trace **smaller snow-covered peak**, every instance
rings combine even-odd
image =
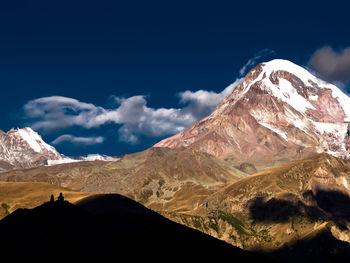
[[[7,135],[12,137],[14,138],[18,138],[23,141],[27,143],[28,145],[34,152],[41,153],[47,152],[54,155],[56,158],[60,158],[61,156],[56,150],[54,147],[46,143],[37,132],[33,131],[31,127],[27,127],[23,128],[11,129],[8,133],[7,131]]]
[[[83,157],[83,160],[88,161],[94,161],[98,160],[105,161],[111,158],[111,157],[98,154],[90,154],[85,157]]]
[[[115,161],[120,159],[118,158],[109,156],[101,154],[90,154],[86,156],[81,156],[73,158],[80,161]]]
[[[0,171],[4,171],[16,168],[29,168],[46,164],[48,160],[59,160],[64,159],[64,156],[59,153],[55,148],[45,142],[40,135],[29,127],[22,128],[12,129],[6,133],[4,132],[0,132],[0,163],[3,163],[0,167]]]
[[[25,128],[12,129],[9,133],[20,137],[26,142],[27,142],[31,149],[32,148],[35,152],[42,153],[43,151],[47,151],[52,153],[58,157],[59,155],[55,148],[45,142],[44,141],[40,135],[29,127],[25,127]]]
[[[42,150],[42,149],[39,144],[42,140],[40,136],[30,128],[28,127],[21,129],[17,129],[17,131],[15,133],[19,135],[23,140],[27,142],[32,149],[37,152],[41,152]]]
[[[82,162],[102,161],[116,161],[120,159],[104,155],[98,154],[90,154],[86,156],[70,157],[65,157],[59,160],[48,160],[47,165],[50,166],[61,164],[69,163]]]

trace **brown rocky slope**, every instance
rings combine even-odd
[[[0,180],[10,182],[44,182],[82,192],[119,193],[130,197],[146,205],[170,211],[181,211],[192,210],[202,204],[204,198],[227,184],[249,175],[208,154],[196,152],[190,149],[151,148],[143,152],[125,156],[118,161],[110,162],[101,161],[72,163],[49,166],[45,166],[29,169],[19,169],[0,174]]]
[[[350,217],[350,192],[348,186],[350,179],[350,162],[325,154],[318,154],[304,160],[294,161],[284,165],[257,173],[230,184],[211,195],[203,201],[205,205],[187,213],[174,213],[163,211],[163,214],[176,221],[201,230],[214,236],[241,247],[252,250],[259,249],[275,249],[294,244],[298,240],[317,235],[323,231],[331,231],[334,237],[344,241],[349,241]]]

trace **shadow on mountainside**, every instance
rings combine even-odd
[[[306,216],[312,221],[322,220],[327,221],[332,221],[340,228],[345,228],[346,223],[350,221],[350,197],[341,192],[337,191],[328,191],[320,190],[315,195],[310,191],[304,192],[303,197],[304,201],[313,204],[308,206],[294,196],[289,200],[273,198],[267,200],[263,197],[257,197],[248,202],[250,217],[257,222],[267,223],[269,224],[291,222],[295,216]],[[328,228],[324,228],[323,230],[311,237],[304,238],[275,251],[264,252],[276,260],[281,260],[284,262],[316,262],[320,263],[343,262],[350,262],[350,247],[349,243],[338,240],[332,234]]]
[[[122,261],[125,256],[128,260],[139,259],[149,259],[156,262],[172,259],[194,259],[223,258],[231,257],[235,262],[246,261],[272,262],[264,256],[242,250],[202,233],[171,221],[127,198],[116,194],[88,197],[75,205],[63,200],[47,202],[33,209],[19,209],[0,221],[0,234],[1,260],[7,262],[28,261],[32,260],[36,262],[65,261],[79,260],[79,262],[86,261],[109,262],[113,260]]]
[[[259,222],[274,223],[278,223],[287,222],[293,217],[301,214],[300,207],[298,207],[302,204],[286,200],[282,200],[274,198],[267,200],[263,197],[256,197],[248,202],[250,217],[254,220]]]
[[[332,220],[340,224],[350,221],[350,197],[339,191],[328,191],[320,190],[315,195],[310,191],[304,192],[303,197],[308,203],[312,203],[314,205],[307,205],[295,196],[287,200],[285,199],[272,198],[268,200],[264,197],[256,197],[248,202],[249,211],[251,219],[259,222],[274,223],[281,223],[290,221],[295,216],[305,215],[315,219]]]
[[[272,258],[277,262],[290,263],[308,263],[312,262],[323,263],[350,263],[350,247],[349,243],[336,239],[331,233],[328,229],[324,229],[316,235],[310,238],[299,240],[292,244],[283,246],[282,248],[272,251],[266,252],[262,252]]]
[[[316,201],[318,206],[319,207],[331,215],[333,220],[337,222],[340,221],[350,221],[350,197],[338,191],[318,191],[314,198],[315,198]]]

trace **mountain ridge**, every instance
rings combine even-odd
[[[183,149],[151,148],[142,152],[125,156],[119,160],[111,162],[102,161],[71,163],[49,166],[43,166],[29,169],[18,169],[0,174],[0,180],[10,182],[29,182],[33,181],[50,183],[62,187],[67,187],[76,191],[89,192],[113,192],[128,196],[144,204],[148,204],[157,201],[157,205],[177,209],[176,205],[170,202],[175,197],[186,196],[187,191],[191,190],[192,195],[191,202],[185,202],[181,210],[192,210],[208,192],[212,192],[230,182],[235,181],[247,174],[225,162],[205,153],[196,152],[190,149]]]
[[[30,168],[47,165],[48,166],[67,163],[86,161],[114,161],[119,159],[101,154],[90,154],[86,156],[68,157],[58,152],[55,148],[44,141],[40,135],[29,127],[25,127],[23,128],[11,129],[6,133],[0,130],[0,173],[15,169]]]

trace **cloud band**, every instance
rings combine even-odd
[[[26,103],[23,108],[25,118],[30,121],[30,126],[34,129],[46,133],[63,129],[77,126],[85,129],[98,128],[106,124],[114,124],[118,125],[119,140],[130,143],[138,143],[140,137],[144,136],[153,138],[171,135],[182,131],[187,128],[195,122],[210,114],[218,103],[233,91],[242,79],[237,79],[234,83],[229,86],[219,93],[211,91],[200,90],[195,92],[189,91],[182,92],[178,94],[180,105],[183,107],[175,108],[154,108],[147,106],[146,96],[134,96],[127,98],[123,98],[112,96],[115,101],[116,108],[111,109],[107,109],[90,103],[82,102],[72,98],[57,96],[45,97],[32,100]],[[53,141],[53,145],[68,141],[75,143],[85,144],[102,143],[104,140],[93,138],[81,138],[66,134],[59,137]]]

